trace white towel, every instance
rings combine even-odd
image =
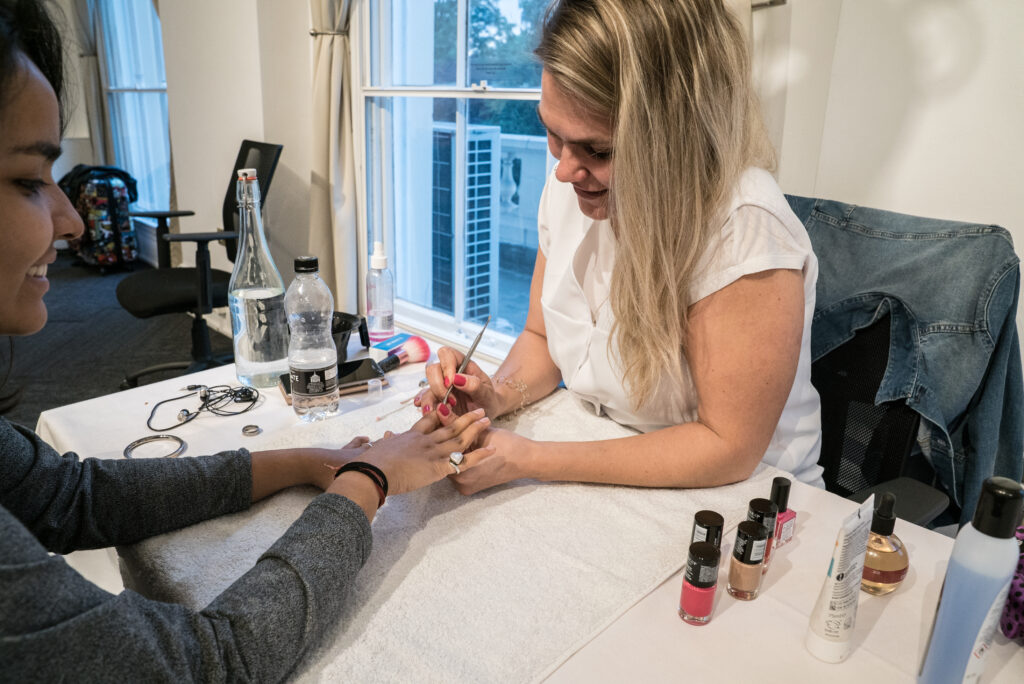
[[[304,663],[303,681],[529,681],[544,678],[602,629],[683,565],[694,513],[707,507],[722,513],[729,531],[744,517],[749,498],[768,495],[776,470],[762,465],[748,481],[722,488],[687,490],[518,481],[464,498],[446,480],[411,494],[391,497],[373,521],[374,551],[357,579],[340,631],[332,641]],[[251,566],[261,554],[296,519],[316,491],[293,488],[242,513],[207,522],[121,550],[132,586],[153,597],[201,608]],[[546,440],[594,440],[626,436],[634,432],[590,411],[563,390],[536,404],[505,425],[526,436]],[[386,429],[405,430],[417,414],[414,406],[376,422],[381,405],[263,439],[258,449],[301,444],[340,444],[356,433],[377,437]]]

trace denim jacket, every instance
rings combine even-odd
[[[811,358],[816,361],[888,312],[891,317],[891,340],[888,366],[875,399],[876,404],[902,399],[923,418],[918,442],[951,497],[961,510],[961,525],[972,518],[984,478],[999,474],[1019,481],[1024,473],[1024,385],[1016,319],[1020,277],[1018,260],[1009,233],[1001,227],[922,218],[819,199],[786,196],[792,208],[805,225],[819,261],[816,308],[812,325]]]

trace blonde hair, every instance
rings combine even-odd
[[[635,409],[643,406],[661,382],[673,383],[675,400],[681,402],[682,368],[688,324],[689,291],[696,265],[725,219],[726,206],[741,173],[750,165],[774,168],[774,153],[764,131],[750,77],[750,64],[742,28],[720,0],[560,0],[548,8],[537,54],[555,82],[589,112],[610,122],[613,130],[613,165],[607,210],[618,241],[609,297],[616,323],[608,344],[616,339],[629,397]]]

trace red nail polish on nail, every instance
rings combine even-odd
[[[438,408],[439,413],[443,416],[447,417],[450,413],[450,410],[446,404],[441,404]]]
[[[422,406],[422,411],[424,415],[428,414],[430,412],[431,408],[429,404]]]
[[[449,387],[451,384],[451,380],[450,378],[446,376],[444,379],[444,383],[445,387]]]
[[[449,396],[447,400],[447,403],[451,405],[453,407],[456,405],[457,401],[455,397],[453,396]]]
[[[466,384],[466,380],[465,376],[460,375],[456,374],[453,379],[453,383],[457,386],[463,386]]]

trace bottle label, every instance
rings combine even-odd
[[[992,645],[992,638],[1006,601],[1012,578],[1012,576],[1003,588],[996,596],[983,622],[975,640],[962,682],[976,682],[980,679],[984,666],[984,659]]]
[[[903,581],[908,571],[908,567],[896,570],[881,570],[872,568],[865,564],[862,576],[862,579],[871,582],[887,585],[897,584]]]
[[[753,542],[750,555],[750,563],[757,563],[762,561],[764,557],[768,541],[765,539],[763,540],[757,540]]]
[[[780,546],[790,541],[794,535],[795,525],[795,516],[781,522],[781,526],[777,525],[778,530],[776,535],[778,538],[776,542],[776,547]]]
[[[326,367],[315,369],[305,369],[289,368],[292,393],[301,395],[314,396],[329,394],[338,389],[337,363]]]
[[[692,542],[702,542],[707,540],[707,528],[695,523],[692,538]]]

